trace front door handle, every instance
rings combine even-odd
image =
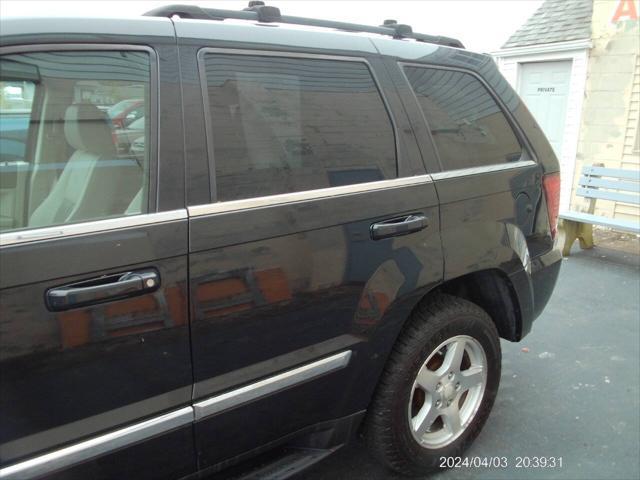
[[[422,230],[428,226],[428,219],[423,213],[417,213],[372,224],[370,229],[371,233],[371,239],[376,240],[383,239],[388,237],[404,235],[416,232]]]
[[[48,309],[52,311],[64,311],[69,309],[101,303],[107,301],[132,297],[155,291],[160,287],[160,274],[154,269],[143,270],[107,275],[84,281],[53,288],[47,291],[45,296]]]

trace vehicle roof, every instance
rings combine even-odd
[[[94,41],[99,40],[95,35],[132,35],[132,31],[144,36],[174,36],[171,20],[167,18],[151,17],[113,18],[83,17],[63,17],[55,18],[34,16],[36,17],[6,17],[0,19],[0,44],[3,46],[9,43],[30,43],[26,37],[38,35],[43,36],[70,35],[85,35],[90,34],[94,35]]]
[[[0,46],[51,43],[105,43],[142,44],[156,37],[173,37],[174,33],[188,41],[201,41],[203,45],[230,48],[240,44],[242,48],[286,50],[339,55],[385,55],[402,61],[424,63],[469,69],[477,72],[489,82],[505,83],[490,56],[472,52],[468,50],[409,39],[396,39],[386,35],[338,30],[330,28],[305,26],[273,22],[268,24],[247,20],[226,19],[222,21],[148,16],[126,18],[64,17],[54,19],[48,18],[2,18],[1,23]]]
[[[1,22],[0,45],[43,42],[42,37],[49,41],[88,41],[84,37],[90,35],[95,44],[98,35],[113,35],[130,37],[126,41],[132,42],[132,37],[149,36],[174,36],[173,21],[179,36],[189,38],[260,44],[269,44],[269,46],[296,47],[338,52],[343,51],[388,55],[408,61],[420,61],[438,51],[463,52],[463,57],[486,61],[486,56],[466,50],[409,39],[393,39],[388,36],[373,33],[351,32],[326,28],[294,25],[274,22],[267,24],[252,21],[227,19],[223,21],[199,20],[191,19],[142,16],[129,18],[63,17],[54,19],[33,17],[25,18],[2,18]],[[29,39],[36,36],[40,37],[39,41]],[[253,30],[248,37],[247,29]],[[112,39],[104,39],[107,44]]]

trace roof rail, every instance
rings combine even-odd
[[[465,48],[459,40],[453,38],[415,33],[409,25],[399,24],[394,20],[385,20],[382,26],[370,26],[330,20],[323,20],[301,17],[281,15],[279,8],[264,5],[263,1],[250,1],[248,7],[240,11],[220,9],[204,8],[193,5],[170,5],[156,8],[145,13],[144,16],[167,17],[177,16],[189,19],[214,20],[221,21],[227,19],[237,19],[255,21],[266,23],[275,22],[289,24],[329,28],[353,32],[364,32],[390,36],[395,39],[412,39],[423,42],[459,48]]]

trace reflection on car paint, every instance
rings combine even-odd
[[[108,303],[100,307],[89,309],[72,310],[56,314],[59,326],[61,339],[60,343],[63,348],[73,348],[89,343],[110,338],[132,335],[140,335],[162,329],[186,324],[186,318],[184,313],[186,302],[184,295],[178,287],[170,287],[159,293]],[[165,310],[170,315],[161,315]]]

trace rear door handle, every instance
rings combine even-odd
[[[422,230],[428,226],[428,219],[423,213],[417,213],[372,224],[370,230],[372,239],[377,240],[395,236],[400,236],[416,232]]]
[[[101,303],[107,301],[132,297],[155,291],[160,287],[160,274],[154,269],[143,270],[113,274],[50,289],[45,293],[47,308],[51,311],[64,311],[69,309]]]

